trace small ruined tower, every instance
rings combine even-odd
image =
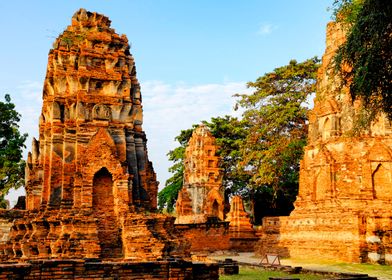
[[[71,25],[57,38],[49,55],[47,71],[43,92],[43,104],[39,124],[39,140],[33,140],[32,151],[28,156],[26,171],[26,199],[27,209],[23,218],[15,220],[7,243],[0,246],[0,256],[9,259],[82,258],[155,260],[174,255],[186,256],[181,239],[171,232],[174,219],[163,215],[153,213],[157,205],[157,185],[156,176],[147,155],[146,136],[142,129],[142,111],[140,86],[136,76],[135,65],[126,36],[119,36],[110,26],[110,21],[106,16],[81,9],[74,14]]]
[[[253,225],[251,224],[249,214],[245,210],[243,201],[240,195],[236,195],[231,198],[230,206],[230,210],[225,221],[230,222],[230,231],[232,235],[238,237],[244,235],[248,235],[254,237]]]
[[[205,223],[209,217],[213,217],[224,220],[224,192],[222,184],[222,172],[219,166],[220,159],[216,152],[218,148],[212,135],[208,128],[203,124],[195,129],[185,151],[184,172],[184,183],[183,187],[179,193],[176,205],[176,209],[178,216],[175,222],[180,224],[193,223]]]
[[[254,247],[259,239],[256,235],[256,231],[254,230],[253,226],[250,221],[250,216],[245,210],[243,201],[241,196],[237,195],[231,198],[230,207],[230,211],[227,213],[226,222],[229,222],[229,230],[231,249],[233,250],[247,252],[254,251]]]

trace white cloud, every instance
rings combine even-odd
[[[264,23],[260,25],[258,30],[257,33],[259,35],[266,35],[270,34],[275,30],[277,29],[277,26],[271,24],[265,23]]]
[[[231,96],[236,93],[245,93],[247,90],[245,82],[226,82],[218,84],[187,85],[183,83],[169,84],[158,81],[150,81],[142,84],[142,89],[144,112],[144,123],[143,127],[147,135],[150,160],[153,162],[155,170],[161,183],[160,188],[164,187],[165,180],[171,176],[167,170],[171,164],[167,159],[166,153],[177,146],[174,139],[179,133],[183,129],[191,128],[192,124],[197,124],[204,120],[210,120],[212,117],[223,116],[228,114],[235,115],[239,114],[233,110],[235,99]]]
[[[166,155],[169,150],[173,149],[176,145],[174,139],[182,129],[190,128],[194,124],[200,123],[203,120],[210,120],[212,117],[223,116],[227,114],[238,115],[239,113],[233,110],[235,99],[231,96],[236,93],[245,93],[247,90],[245,82],[233,82],[227,81],[220,83],[190,85],[180,82],[174,84],[170,84],[160,81],[147,81],[142,84],[142,92],[144,115],[144,121],[143,128],[146,132],[148,140],[149,157],[153,164],[162,188],[166,180],[170,175],[167,171],[171,164],[168,160]],[[42,104],[42,82],[36,82],[26,81],[17,87],[11,97],[13,102],[16,106],[16,110],[22,114],[20,125],[20,131],[29,133],[29,137],[26,143],[25,159],[27,156],[27,151],[31,151],[31,141],[32,137],[38,137],[38,122]],[[9,198],[12,202],[16,202],[17,194],[12,194]]]

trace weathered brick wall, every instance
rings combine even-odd
[[[232,237],[234,236],[230,237],[230,251],[243,252],[254,252],[255,250],[255,248],[259,241],[259,237]]]
[[[190,250],[191,252],[196,253],[223,251],[229,250],[239,252],[253,252],[260,238],[254,234],[248,236],[246,235],[237,235],[238,232],[232,232],[227,222],[219,222],[217,223],[183,224],[175,224],[176,228],[182,236],[186,238],[191,245]]]
[[[0,241],[7,241],[9,237],[9,233],[12,225],[12,222],[5,220],[0,218]]]
[[[287,217],[264,218],[263,223],[263,234],[257,250],[260,254],[273,253],[299,258],[316,258],[355,262],[367,262],[392,263],[392,242],[391,238],[392,228],[392,188],[392,128],[389,121],[380,113],[367,130],[362,131],[361,136],[354,136],[352,129],[361,110],[361,100],[352,102],[348,87],[339,87],[340,81],[330,66],[338,46],[345,40],[344,30],[337,23],[329,23],[327,30],[327,47],[318,71],[317,90],[314,109],[309,113],[309,124],[308,143],[304,150],[304,156],[301,162],[299,191],[295,204],[295,210]]]
[[[279,254],[282,257],[304,258],[337,260],[349,262],[363,262],[392,264],[392,242],[390,226],[391,218],[389,213],[385,212],[380,212],[376,215],[369,213],[359,211],[355,212],[348,209],[345,211],[331,211],[328,213],[318,213],[316,216],[310,213],[299,216],[287,217],[267,217],[263,219],[262,233],[260,237],[260,241],[256,247],[256,251],[260,256],[269,253]]]
[[[333,214],[329,215],[319,215],[316,217],[311,214],[305,216],[292,218],[290,217],[269,217],[263,219],[263,229],[265,233],[261,238],[260,246],[257,252],[262,255],[269,253],[275,253],[283,257],[306,258],[310,256],[315,259],[328,259],[352,262],[360,262],[360,239],[359,233],[358,217],[348,214],[340,213],[342,214],[338,217]]]
[[[223,250],[230,250],[231,247],[229,229],[229,222],[218,222],[216,223],[211,223],[189,224],[176,224],[175,227],[179,232],[183,236],[190,242],[191,246],[191,252],[211,252]]]
[[[102,279],[100,280],[127,279],[143,279],[147,280],[152,279],[189,279],[212,280],[219,279],[218,264],[209,264],[193,263],[182,261],[143,262],[141,263],[133,262],[107,262],[103,263],[97,262],[87,262],[83,260],[46,260],[44,261],[33,261],[28,263],[12,264],[0,264],[0,279],[14,279],[37,280],[70,279],[90,280]]]
[[[10,210],[0,209],[0,242],[5,242],[9,240],[10,231],[13,224],[14,219],[23,217],[22,216],[25,211],[21,210]]]

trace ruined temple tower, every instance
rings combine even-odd
[[[157,182],[153,168],[147,157],[146,136],[142,129],[142,110],[140,88],[136,75],[135,63],[129,51],[128,39],[123,35],[119,37],[110,26],[110,21],[106,16],[91,14],[81,10],[72,17],[72,24],[57,38],[49,55],[48,64],[43,93],[43,103],[39,126],[39,141],[33,140],[32,151],[28,156],[26,174],[27,210],[43,208],[57,209],[75,207],[84,209],[106,207],[109,200],[117,211],[123,211],[129,206],[151,210],[156,209]],[[107,189],[97,187],[107,181],[111,181],[116,191],[111,196],[106,202]]]
[[[28,156],[26,171],[26,198],[27,210],[20,213],[24,217],[14,220],[8,243],[2,244],[0,257],[8,259],[83,258],[146,260],[155,260],[175,255],[187,256],[181,239],[172,233],[173,218],[153,213],[156,208],[157,190],[158,183],[152,165],[147,156],[146,136],[142,129],[142,111],[140,86],[136,76],[135,64],[125,35],[119,36],[110,26],[110,21],[106,16],[80,9],[72,18],[72,23],[56,40],[50,52],[43,92],[43,102],[39,125],[39,139],[33,141],[32,151]]]
[[[285,256],[330,259],[345,261],[392,263],[392,128],[390,123],[381,113],[367,131],[363,131],[359,136],[353,136],[352,131],[355,119],[361,113],[361,106],[359,101],[352,102],[348,88],[339,88],[340,80],[334,73],[330,63],[338,47],[345,39],[345,34],[337,23],[329,23],[327,30],[327,45],[318,74],[318,83],[314,107],[309,116],[309,126],[308,141],[301,164],[299,193],[295,205],[295,209],[289,217],[265,218],[263,222],[264,236],[260,245],[260,252],[270,252],[274,250]]]
[[[222,172],[219,166],[220,157],[217,154],[217,146],[214,138],[208,128],[203,124],[195,129],[185,151],[184,172],[184,183],[183,187],[179,193],[176,205],[177,216],[176,223],[180,224],[195,223],[205,223],[210,216],[220,220],[224,220],[224,192],[222,184]]]

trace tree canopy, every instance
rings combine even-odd
[[[289,214],[298,191],[299,177],[299,164],[307,138],[307,116],[308,108],[306,104],[311,95],[315,92],[316,76],[319,65],[319,58],[312,58],[300,63],[294,60],[290,61],[288,65],[279,68],[258,78],[255,82],[249,82],[247,86],[256,90],[251,94],[236,95],[240,98],[236,105],[243,109],[243,120],[248,128],[248,133],[240,148],[242,169],[250,176],[249,186],[255,189],[259,194],[269,197],[265,202],[272,208],[280,209],[277,214]]]
[[[20,120],[20,114],[15,109],[15,105],[11,101],[11,97],[7,94],[5,97],[5,102],[0,102],[0,207],[5,207],[4,196],[11,188],[17,188],[24,184],[24,162],[22,159],[22,150],[25,146],[24,143],[27,137],[27,134],[20,135],[18,123]]]
[[[335,0],[335,12],[336,20],[343,23],[347,30],[347,39],[345,43],[341,45],[335,57],[335,68],[341,74],[343,82],[350,88],[350,92],[353,100],[360,98],[363,102],[365,109],[370,112],[373,117],[381,110],[392,120],[392,36],[392,2],[381,0]]]

